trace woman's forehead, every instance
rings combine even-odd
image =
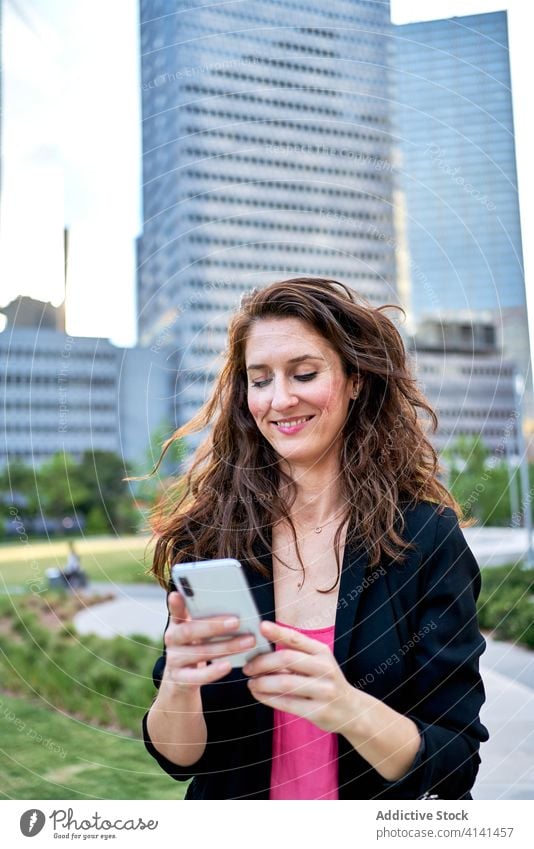
[[[325,353],[330,347],[329,342],[313,327],[304,321],[294,317],[266,318],[254,323],[248,334],[246,345],[247,351],[260,346],[267,348],[275,342],[276,346],[285,342],[292,351],[295,345],[302,340],[302,344],[307,341],[309,349],[310,344],[316,353]]]

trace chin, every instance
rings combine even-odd
[[[306,447],[299,447],[295,446],[294,450],[286,447],[282,452],[279,446],[273,446],[281,458],[297,462],[305,462],[311,464],[320,461],[325,452],[318,452],[315,446],[313,450],[306,450]]]

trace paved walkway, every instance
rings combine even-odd
[[[534,799],[534,653],[524,648],[486,638],[488,647],[481,659],[481,670],[486,690],[486,702],[481,711],[481,718],[490,733],[490,739],[481,748],[481,765],[473,796],[478,799]]]
[[[462,529],[466,539],[480,567],[497,566],[518,561],[526,555],[528,544],[528,538],[527,531],[522,528],[508,528],[474,527]]]
[[[167,617],[165,590],[156,584],[132,584],[120,585],[91,583],[90,590],[96,592],[116,592],[116,601],[91,606],[75,615],[74,620],[75,627],[80,634],[96,633],[104,637],[123,635],[141,634],[156,640],[162,639]]]
[[[477,799],[534,799],[534,652],[506,643],[497,642],[488,638],[486,651],[481,660],[481,668],[486,690],[487,699],[481,713],[481,718],[489,731],[491,739],[481,747],[482,762],[473,795]],[[79,634],[97,633],[103,636],[142,634],[160,641],[166,622],[165,592],[157,585],[116,585],[117,597],[115,601],[91,607],[76,616],[74,622]],[[109,589],[109,585],[93,585],[94,589]]]
[[[475,799],[534,799],[534,690],[489,668],[485,664],[481,667],[487,694],[487,701],[481,712],[481,718],[489,731],[491,739],[481,747],[482,764],[473,793]]]

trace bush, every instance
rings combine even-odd
[[[1,664],[0,676],[4,688],[18,695],[39,695],[56,710],[76,715],[81,719],[93,724],[114,725],[138,735],[142,715],[150,706],[154,693],[151,677],[152,667],[161,650],[160,646],[144,637],[139,641],[124,637],[107,639],[96,636],[79,637],[68,619],[56,629],[51,629],[37,610],[32,596],[19,596],[14,603],[6,598],[0,598],[0,614],[6,626],[0,634],[0,649],[9,661]]]
[[[514,641],[534,649],[534,569],[522,569],[519,564],[513,566],[491,567],[482,570],[482,587],[478,602],[478,617],[481,628],[493,631],[495,638]]]

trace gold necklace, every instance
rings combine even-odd
[[[316,526],[314,529],[315,533],[320,533],[324,527],[334,521],[334,519],[338,517],[342,513],[339,513],[327,522],[320,526]],[[304,579],[297,582],[297,586],[299,590],[303,587]],[[299,569],[294,569],[290,567],[285,567],[292,571],[302,571]],[[277,559],[281,562],[278,555],[274,555]]]
[[[317,534],[322,532],[322,529],[333,521],[343,513],[343,509],[341,512],[337,514],[331,519],[321,525],[318,525],[313,528],[314,532]]]

